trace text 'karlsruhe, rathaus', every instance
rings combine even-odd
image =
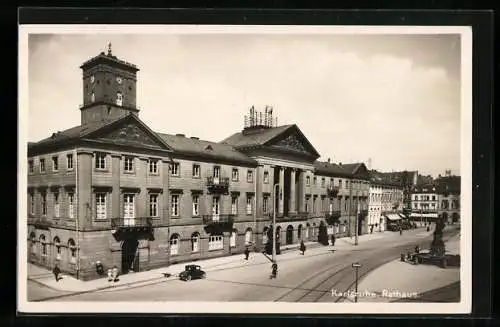
[[[321,227],[340,237],[367,232],[368,199],[370,174],[364,164],[338,164],[316,161],[320,156],[296,125],[277,126],[270,106],[258,112],[253,107],[245,118],[244,129],[217,143],[179,134],[173,135],[153,131],[140,120],[136,100],[137,67],[114,56],[110,49],[83,63],[83,104],[81,108],[81,125],[59,132],[28,147],[28,257],[31,262],[51,268],[56,264],[65,272],[82,279],[97,278],[95,265],[98,260],[107,268],[117,266],[122,273],[151,269],[183,261],[241,253],[246,247],[258,251],[265,250],[273,216],[276,211],[277,241],[281,246],[306,241],[316,241]]]

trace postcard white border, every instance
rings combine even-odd
[[[470,314],[472,302],[472,140],[472,29],[467,26],[448,26],[444,27],[428,26],[266,26],[218,25],[19,25],[19,83],[18,180],[18,311],[25,313],[168,313],[176,314],[211,313],[229,313],[254,314],[276,313],[297,315],[302,314],[350,314],[354,313],[375,314]],[[25,211],[27,207],[27,152],[28,90],[28,35],[39,33],[64,34],[235,34],[362,34],[370,35],[394,34],[461,34],[461,228],[461,259],[463,263],[460,268],[461,284],[461,301],[457,303],[292,303],[266,302],[81,302],[27,302],[27,228]]]

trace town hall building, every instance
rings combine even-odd
[[[366,233],[370,174],[363,163],[345,164],[318,161],[320,155],[296,124],[277,126],[271,108],[267,106],[261,113],[252,107],[245,121],[244,128],[218,143],[178,134],[174,135],[153,131],[140,119],[136,99],[138,67],[119,59],[109,49],[82,64],[83,103],[80,107],[81,125],[53,133],[50,137],[28,145],[28,261],[50,268],[57,264],[63,271],[80,279],[97,278],[96,262],[102,263],[105,268],[118,267],[121,273],[146,270],[184,261],[242,253],[246,247],[260,252],[268,241],[268,232],[272,227],[272,215],[276,213],[276,241],[282,245],[318,240],[320,225],[339,237]]]

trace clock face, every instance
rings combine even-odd
[[[90,78],[90,82],[93,83],[94,83],[95,79],[94,75],[93,74]]]
[[[122,84],[122,78],[120,77],[116,77],[116,80],[118,84]]]

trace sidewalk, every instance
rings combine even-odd
[[[400,301],[404,299],[411,299],[418,302],[418,297],[422,294],[436,289],[445,287],[453,283],[460,281],[460,267],[448,267],[444,269],[436,265],[424,264],[415,265],[405,262],[401,262],[399,258],[374,270],[361,280],[358,286],[358,302],[387,302]],[[460,247],[460,238],[458,234],[446,242],[446,253],[452,255],[458,255]],[[354,299],[346,299],[350,302]]]
[[[70,292],[87,292],[107,289],[112,288],[120,289],[125,287],[145,285],[162,280],[170,280],[178,278],[178,274],[184,270],[185,265],[193,264],[200,265],[204,271],[210,272],[211,271],[241,267],[251,265],[261,265],[269,262],[269,258],[261,253],[255,252],[251,252],[248,261],[243,259],[243,254],[238,254],[209,259],[173,264],[169,266],[141,272],[124,274],[119,276],[119,280],[114,285],[107,280],[107,277],[94,280],[86,281],[79,280],[71,276],[63,274],[61,275],[62,279],[56,282],[52,273],[48,270],[28,263],[28,279],[55,290]],[[312,255],[317,255],[332,251],[332,246],[323,246],[314,241],[312,242],[304,242],[307,248],[306,253]],[[300,244],[294,244],[292,245],[285,245],[281,247],[282,254],[278,256],[278,260],[285,260],[295,256]],[[335,246],[336,251],[351,250],[354,243],[354,238],[345,237],[337,239]],[[359,236],[359,242],[367,242],[378,239],[393,236],[398,233],[388,232],[368,234]],[[165,278],[165,274],[171,275]]]

